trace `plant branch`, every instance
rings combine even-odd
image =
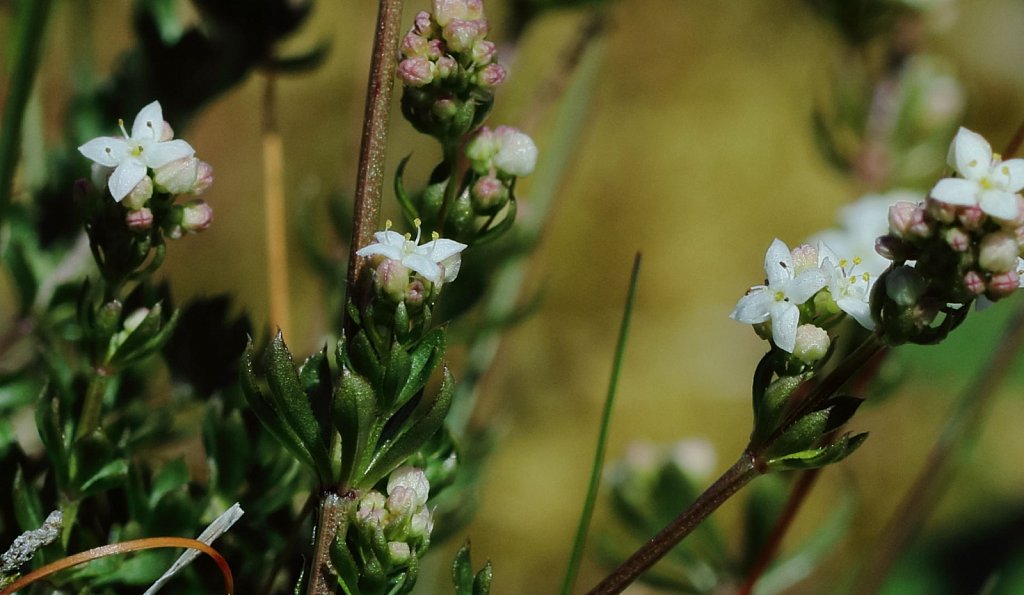
[[[309,575],[309,580],[306,591],[307,595],[329,595],[335,591],[329,586],[329,578],[333,573],[330,567],[330,550],[332,542],[340,535],[344,535],[349,507],[354,500],[340,496],[331,490],[322,496],[320,509],[316,523],[315,548]]]
[[[695,529],[706,518],[732,496],[759,474],[755,464],[755,458],[749,451],[745,453],[688,508],[590,591],[588,595],[610,595],[620,593],[644,572],[652,566]]]
[[[25,0],[18,3],[14,27],[12,71],[7,99],[0,128],[0,224],[4,220],[13,194],[13,178],[20,151],[22,122],[35,79],[42,50],[46,23],[52,0]]]
[[[642,254],[637,253],[635,257],[614,356],[610,380],[602,414],[601,423],[591,471],[591,475],[572,551],[560,593],[564,595],[569,595],[576,581],[596,500],[605,454],[617,387],[629,331],[631,317],[635,301]]]
[[[1024,343],[1024,302],[1019,302],[1002,335],[988,361],[971,382],[958,396],[938,438],[924,462],[920,472],[883,531],[871,560],[861,575],[858,592],[867,594],[879,592],[889,571],[911,538],[920,528],[938,501],[959,459],[954,448],[975,432],[983,420],[984,414],[997,389],[1007,377]]]

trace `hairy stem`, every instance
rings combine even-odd
[[[759,474],[756,468],[754,455],[745,451],[742,456],[713,484],[697,498],[695,502],[590,591],[588,595],[608,595],[620,593],[644,572],[652,566],[688,535],[713,512]]]
[[[306,591],[307,595],[329,595],[336,590],[330,585],[333,573],[330,566],[330,546],[339,535],[343,535],[347,522],[348,509],[354,500],[342,497],[332,491],[323,494],[321,498],[320,509],[316,525],[316,543]]]
[[[14,29],[12,71],[0,132],[0,224],[4,220],[13,192],[13,179],[20,150],[22,122],[35,79],[41,54],[45,28],[51,4],[51,0],[25,0],[18,3]]]
[[[978,430],[988,405],[1011,370],[1024,343],[1024,303],[1019,303],[988,361],[971,382],[958,396],[939,436],[921,467],[920,472],[883,531],[871,560],[862,574],[857,592],[867,594],[878,593],[889,571],[910,540],[932,511],[957,464],[961,460],[954,448]]]

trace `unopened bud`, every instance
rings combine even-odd
[[[1015,269],[1010,271],[993,275],[988,284],[988,290],[985,295],[994,301],[1010,295],[1020,287],[1020,277]]]
[[[195,233],[202,231],[208,228],[212,222],[213,216],[212,208],[204,201],[200,200],[194,200],[183,205],[181,225],[185,231]]]
[[[147,175],[126,195],[122,202],[127,208],[134,210],[141,209],[149,200],[152,197],[154,186],[152,179]]]
[[[498,212],[505,204],[509,198],[509,194],[508,190],[502,182],[493,176],[485,176],[478,179],[473,185],[470,192],[471,201],[475,210],[482,215],[489,215]]]
[[[926,209],[929,215],[936,220],[943,223],[951,223],[956,220],[958,210],[957,206],[932,199],[926,200]]]
[[[424,472],[417,468],[409,466],[405,466],[397,469],[390,475],[387,486],[387,490],[389,495],[399,488],[403,488],[411,490],[416,507],[421,506],[425,504],[429,495],[430,484]]]
[[[436,78],[443,79],[448,79],[458,72],[458,64],[451,56],[443,55],[438,58],[435,64],[436,74]]]
[[[494,158],[494,165],[499,171],[511,176],[525,176],[531,174],[535,166],[538,154],[537,147],[529,136],[514,128],[505,126],[501,126],[494,131],[500,142],[498,151]]]
[[[401,61],[398,66],[398,74],[406,84],[415,87],[421,87],[431,83],[434,79],[436,69],[435,64],[426,58],[422,57],[412,57]]]
[[[428,40],[422,36],[414,32],[410,32],[403,37],[401,47],[402,55],[407,58],[416,57],[426,57],[428,49]]]
[[[811,364],[821,359],[827,354],[830,344],[829,336],[825,330],[811,324],[805,324],[798,327],[796,333],[796,337],[793,355],[807,364]]]
[[[425,11],[419,11],[414,18],[413,32],[423,37],[431,37],[435,31],[434,22],[430,14]]]
[[[481,40],[474,43],[471,53],[473,62],[478,65],[489,65],[493,61],[496,51],[496,47],[494,43],[486,40]]]
[[[483,18],[483,7],[482,0],[433,0],[433,16],[437,23],[443,27],[447,25],[452,19],[475,20]]]
[[[977,271],[970,271],[963,277],[963,286],[968,292],[974,295],[982,295],[986,290],[986,286],[984,278]]]
[[[967,232],[958,227],[951,227],[946,230],[944,234],[944,238],[947,244],[956,252],[964,252],[970,247],[971,239]]]
[[[408,544],[404,542],[390,541],[392,542],[388,542],[388,550],[391,563],[399,565],[407,563],[411,558],[411,550]]]
[[[794,276],[804,271],[818,266],[818,251],[816,247],[808,244],[802,244],[791,251],[794,264]]]
[[[152,228],[153,220],[153,214],[149,208],[142,208],[128,211],[125,217],[125,221],[128,228],[134,231],[146,231]]]
[[[399,262],[385,257],[375,269],[375,283],[379,291],[393,302],[398,303],[405,301],[409,283],[410,270]]]
[[[478,73],[477,78],[478,84],[486,88],[493,88],[504,82],[507,74],[505,68],[496,63],[489,64]]]
[[[985,235],[980,244],[979,257],[979,265],[985,270],[996,273],[1001,273],[1013,270],[1017,267],[1020,248],[1014,236],[1006,232],[996,232]]]
[[[432,107],[432,111],[437,120],[446,121],[453,119],[459,110],[458,103],[452,99],[444,98],[436,101]]]
[[[914,214],[918,207],[916,204],[905,201],[900,201],[890,206],[888,213],[889,231],[896,236],[902,238],[910,237],[914,219]]]
[[[983,224],[987,219],[987,217],[980,207],[974,206],[967,206],[959,208],[958,218],[965,228],[969,230],[975,230],[980,229]]]
[[[484,38],[487,33],[487,23],[483,20],[473,20],[453,19],[444,26],[443,37],[447,41],[448,47],[452,52],[459,53],[466,53],[471,51],[476,43]]]
[[[154,181],[157,188],[170,194],[184,194],[192,192],[196,185],[198,173],[199,160],[191,156],[176,160],[154,170]]]

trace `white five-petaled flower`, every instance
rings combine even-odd
[[[871,277],[869,273],[854,274],[853,269],[861,264],[860,258],[856,257],[851,261],[838,257],[827,244],[819,241],[818,248],[819,267],[827,276],[827,287],[833,299],[841,310],[851,316],[862,326],[869,330],[874,330],[875,325],[871,316],[869,299],[871,286]]]
[[[468,245],[448,239],[441,238],[435,233],[432,241],[419,246],[420,232],[420,221],[416,219],[417,235],[413,240],[409,234],[403,235],[390,230],[391,222],[387,222],[385,230],[374,234],[375,242],[357,251],[357,255],[364,257],[379,255],[398,262],[419,274],[436,285],[456,280],[461,264],[461,253]]]
[[[980,135],[961,126],[951,145],[948,158],[950,164],[963,178],[946,178],[939,181],[929,195],[936,200],[949,204],[964,206],[978,206],[988,215],[1004,220],[1018,219],[1017,193],[1024,188],[1024,159],[1011,159],[1003,162],[998,154],[993,154],[990,144]]]
[[[115,201],[120,202],[147,175],[148,169],[155,169],[177,160],[194,155],[194,149],[184,140],[161,140],[164,127],[162,109],[158,101],[154,101],[141,109],[133,123],[130,136],[124,128],[123,122],[119,122],[124,138],[108,137],[99,137],[89,141],[78,148],[81,154],[99,164],[114,169],[108,180],[108,187]]]
[[[788,245],[776,238],[768,248],[765,258],[765,271],[768,285],[753,287],[740,299],[730,317],[739,322],[749,324],[759,324],[771,320],[772,339],[780,349],[793,353],[800,316],[798,305],[803,304],[827,284],[826,274],[819,268],[813,266],[798,272]]]

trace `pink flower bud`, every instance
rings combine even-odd
[[[443,98],[437,100],[432,107],[433,114],[440,120],[449,120],[455,116],[459,109],[458,103],[455,100],[447,98]]]
[[[420,278],[414,278],[409,283],[404,298],[405,304],[410,307],[414,308],[422,305],[428,296],[428,286]]]
[[[427,59],[422,57],[412,57],[401,61],[398,66],[398,74],[407,85],[414,87],[421,87],[432,82],[435,74],[435,65]]]
[[[818,252],[817,248],[808,244],[803,244],[793,249],[791,253],[794,263],[794,274],[798,274],[801,272],[818,266]]]
[[[200,200],[195,200],[187,203],[183,206],[181,226],[185,231],[195,233],[202,231],[208,228],[212,222],[213,216],[212,208],[204,201]]]
[[[473,185],[470,192],[470,196],[474,209],[482,214],[491,214],[497,212],[508,200],[508,190],[496,177],[490,176],[485,176],[478,179]]]
[[[977,271],[970,271],[963,277],[963,287],[969,292],[974,295],[980,295],[984,293],[986,289],[984,278]]]
[[[948,228],[944,235],[944,238],[948,245],[956,252],[964,252],[970,247],[971,239],[969,235],[962,229],[958,227]]]
[[[487,65],[492,62],[496,53],[496,47],[494,43],[486,40],[481,40],[474,44],[471,53],[472,58],[474,63],[478,65]]]
[[[459,53],[469,52],[477,42],[482,40],[487,35],[487,26],[486,21],[480,20],[470,20],[454,19],[444,26],[443,36],[449,48],[452,52]]]
[[[507,74],[505,69],[499,64],[495,63],[491,63],[478,73],[478,84],[487,88],[492,88],[497,86],[504,82]]]
[[[943,223],[951,223],[956,220],[958,210],[957,206],[945,203],[929,198],[926,202],[926,209],[929,215],[934,219]]]
[[[905,201],[900,201],[890,206],[888,213],[888,220],[890,232],[900,238],[904,238],[910,235],[910,231],[914,219],[913,215],[918,206],[913,203]]]
[[[194,157],[186,157],[169,163],[154,170],[154,181],[157,188],[171,194],[185,194],[191,192],[195,186],[197,178],[199,161]]]
[[[197,195],[201,194],[211,186],[214,180],[213,169],[210,164],[202,160],[198,160],[197,173],[196,181],[190,194]]]
[[[153,180],[147,175],[141,179],[137,185],[128,193],[123,200],[123,204],[128,208],[132,210],[142,209],[152,196],[154,188]]]
[[[380,262],[375,271],[375,283],[379,291],[393,302],[397,304],[405,300],[406,294],[409,287],[409,278],[411,271],[398,261],[386,258]]]
[[[994,301],[1010,295],[1020,287],[1020,280],[1019,275],[1015,269],[1010,271],[993,275],[988,284],[988,290],[985,295]]]
[[[428,40],[414,32],[410,32],[403,37],[401,48],[402,55],[407,58],[416,57],[425,57],[428,51]]]
[[[458,64],[455,59],[448,55],[444,55],[437,59],[436,64],[436,77],[442,79],[447,79],[454,75],[458,70]]]
[[[979,265],[985,270],[995,273],[1002,273],[1017,269],[1020,248],[1014,236],[1005,232],[988,233],[981,241],[979,253]]]
[[[443,27],[447,25],[452,19],[471,20],[483,19],[483,7],[482,0],[433,0],[433,12],[436,22]]]
[[[445,55],[445,49],[444,42],[440,39],[433,39],[428,42],[426,51],[424,57],[433,60],[438,60]]]
[[[973,206],[959,208],[958,218],[967,230],[978,230],[987,219],[986,214],[982,211],[980,207]]]
[[[412,31],[420,36],[427,38],[431,37],[435,32],[434,22],[430,14],[425,11],[420,11],[415,15],[413,29]]]
[[[153,215],[150,209],[146,208],[140,208],[140,209],[128,211],[125,217],[125,221],[128,228],[134,231],[146,231],[152,228],[153,219]]]

